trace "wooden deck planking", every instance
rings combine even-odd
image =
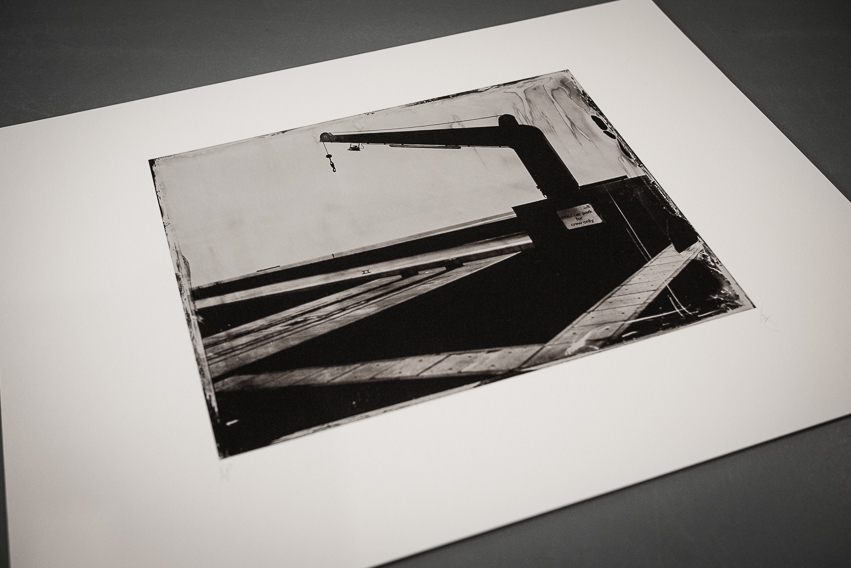
[[[612,309],[598,309],[586,315],[582,318],[581,322],[576,325],[587,326],[596,326],[601,324],[605,324],[624,321],[629,318],[634,314],[636,307],[643,304],[637,304],[635,305]]]
[[[217,385],[217,389],[254,388],[277,388],[296,384],[317,386],[391,380],[423,380],[462,375],[497,375],[529,369],[576,355],[588,349],[594,350],[620,336],[634,319],[703,248],[698,244],[681,254],[668,247],[546,344],[416,356],[328,367],[308,368],[254,376],[253,380],[245,376],[231,377]],[[393,293],[399,301],[405,301],[453,280],[500,261],[505,257],[472,263],[453,271],[448,271]],[[361,309],[380,310],[389,297],[373,301],[374,307],[362,306]],[[350,312],[335,316],[341,325],[347,325]]]
[[[457,353],[448,354],[445,358],[428,369],[422,372],[419,376],[436,378],[434,377],[455,376],[461,374],[465,368],[473,364],[480,358],[486,355],[488,351],[477,351],[473,352]]]
[[[471,263],[455,269],[441,272],[433,276],[420,279],[416,276],[409,279],[413,284],[369,302],[363,303],[355,308],[343,310],[313,325],[298,329],[288,336],[292,344],[287,344],[286,348],[324,334],[363,319],[390,308],[469,275],[504,259],[500,257]]]
[[[661,252],[618,287],[578,318],[550,341],[545,348],[540,351],[525,364],[526,368],[534,367],[586,351],[595,350],[618,338],[632,322],[666,287],[671,280],[702,250],[702,246],[698,243],[682,253],[677,253],[671,245]]]
[[[205,348],[209,348],[244,335],[256,333],[292,319],[300,315],[369,291],[394,281],[401,281],[401,276],[393,276],[389,277],[376,279],[359,285],[315,300],[262,318],[219,333],[203,339]]]
[[[368,278],[396,276],[405,271],[435,269],[452,260],[464,263],[521,251],[533,247],[530,237],[524,233],[470,243],[455,247],[408,257],[315,276],[281,282],[197,300],[195,304],[195,309],[200,309],[278,294],[311,289],[323,286],[330,283]]]
[[[255,390],[261,388],[272,388],[276,386],[289,386],[298,382],[321,371],[323,367],[315,367],[311,368],[303,368],[285,371],[255,374],[233,375],[215,384],[215,390],[218,392],[231,392],[243,390]]]
[[[282,388],[302,384],[325,384],[361,365],[357,364],[328,367],[310,367],[276,372],[245,375],[236,375],[227,378],[215,385],[216,392],[233,392],[240,391]]]
[[[519,369],[522,364],[545,346],[541,344],[523,346],[407,357],[325,367],[310,367],[279,372],[229,377],[216,385],[217,392],[240,390],[272,389],[296,385],[317,387],[377,381],[426,380],[461,375],[500,375]]]
[[[340,375],[333,380],[333,384],[360,383],[369,381],[373,379],[380,373],[397,364],[397,360],[379,360],[364,363],[344,374]]]
[[[660,271],[665,272],[664,267],[669,266],[677,266],[676,265],[668,265],[655,265],[649,270],[646,269],[632,278],[631,283],[635,284],[646,283],[644,282],[653,283],[657,287],[660,279],[658,272]]]
[[[329,319],[363,307],[382,298],[392,297],[394,293],[412,286],[419,282],[434,277],[428,273],[405,279],[395,279],[391,282],[358,295],[346,298],[338,302],[326,305],[316,310],[287,319],[253,333],[237,337],[232,340],[215,345],[206,350],[208,360],[213,376],[218,376],[227,371],[219,371],[223,361],[234,360],[224,365],[232,369],[241,356],[259,350],[264,350],[269,354],[274,353],[266,348],[270,343],[279,342],[296,334],[302,330],[314,327]]]
[[[289,384],[303,386],[322,385],[330,383],[339,377],[359,367],[362,363],[349,364],[324,367],[315,367],[316,372],[310,373],[304,373],[299,380],[292,382]]]
[[[528,346],[510,347],[449,354],[442,360],[422,372],[419,376],[426,377],[451,376],[462,374],[503,374],[518,368],[521,364],[534,355],[541,345],[526,345]]]
[[[647,292],[654,292],[657,288],[657,283],[653,281],[647,281],[639,283],[633,283],[627,284],[622,287],[621,292],[624,295],[636,293]]]
[[[234,375],[227,378],[214,385],[214,390],[217,392],[226,392],[255,389],[258,382],[258,375],[250,374],[245,375]]]
[[[517,253],[474,261],[451,270],[446,270],[435,275],[421,274],[378,288],[336,304],[328,305],[311,313],[307,316],[265,329],[261,333],[242,336],[230,342],[220,344],[210,349],[207,353],[211,374],[215,377],[278,352],[363,319],[486,268]]]
[[[541,349],[542,345],[531,345],[526,346],[503,348],[485,353],[471,364],[464,368],[464,373],[485,373],[489,374],[494,373],[505,373],[520,367],[523,363],[534,355],[537,351]]]
[[[537,367],[558,361],[563,360],[568,357],[568,350],[572,344],[566,343],[548,344],[543,346],[528,360],[522,366],[523,369],[533,369]]]
[[[607,308],[617,308],[638,305],[644,303],[648,298],[654,294],[654,290],[649,290],[636,293],[625,294],[612,297],[606,303]]]
[[[662,267],[662,266],[679,264],[681,261],[681,253],[677,253],[674,255],[667,255],[665,256],[650,262],[647,266],[657,266]]]
[[[269,388],[278,388],[284,386],[291,386],[307,380],[312,380],[326,368],[321,367],[307,367],[274,373],[262,374],[269,377],[261,383]]]
[[[215,356],[245,344],[261,340],[268,337],[279,336],[282,332],[291,331],[309,325],[317,321],[343,311],[354,308],[413,285],[418,282],[434,276],[427,273],[404,279],[395,277],[379,286],[374,287],[359,294],[341,298],[335,302],[325,304],[315,309],[304,312],[296,311],[289,316],[280,318],[276,323],[261,327],[254,332],[238,335],[227,341],[212,345],[207,350],[208,355]]]
[[[431,354],[404,358],[395,361],[394,365],[378,373],[375,378],[384,379],[401,379],[415,377],[427,369],[444,359],[447,355],[442,353],[440,354]]]

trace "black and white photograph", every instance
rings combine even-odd
[[[681,0],[581,0],[491,3],[465,0],[447,3],[180,3],[160,6],[13,2],[8,12],[5,121],[0,129],[0,264],[3,268],[0,328],[0,412],[9,564],[71,568],[394,567],[558,565],[620,566],[851,565],[851,349],[851,201],[847,104],[851,75],[838,73],[850,37],[835,6],[738,2],[703,7]]]
[[[676,204],[676,189],[667,194],[570,72],[564,71],[150,160],[150,166],[219,454],[223,458],[511,377],[632,342],[752,308],[753,304]]]

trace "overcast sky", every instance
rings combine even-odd
[[[320,133],[407,128],[457,121],[437,128],[487,126],[497,125],[494,115],[513,114],[520,123],[539,126],[581,185],[623,175],[638,176],[644,173],[594,121],[573,77],[566,71],[432,102],[390,109],[160,159],[154,169],[163,194],[163,202],[178,241],[178,247],[191,266],[192,286],[228,279],[273,266],[281,266],[510,211],[512,206],[543,198],[513,150],[501,148],[463,148],[458,150],[404,149],[368,144],[361,152],[348,152],[346,144],[327,144],[338,171],[332,172],[319,139]]]

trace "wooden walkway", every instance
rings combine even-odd
[[[602,348],[617,341],[639,314],[662,292],[673,279],[703,249],[699,243],[682,253],[668,247],[547,343],[512,347],[396,358],[345,365],[304,368],[272,373],[230,376],[215,385],[216,392],[278,388],[296,385],[323,385],[468,376],[496,376],[537,368]],[[228,371],[399,303],[496,263],[512,255],[477,261],[437,275],[425,274],[403,280],[392,278],[377,280],[209,338],[205,342],[213,376],[219,376]]]
[[[394,276],[413,271],[423,271],[441,267],[450,261],[457,263],[465,263],[498,256],[533,248],[531,240],[525,233],[475,242],[437,251],[419,254],[401,259],[396,259],[350,269],[277,283],[201,299],[195,301],[195,310],[278,294],[313,289],[332,283],[347,281],[366,281],[378,278]]]
[[[372,280],[357,286],[206,338],[203,341],[211,376],[215,378],[233,370],[378,313],[503,261],[518,253],[512,253],[473,261],[456,268],[429,270],[406,278],[394,276]]]
[[[672,245],[666,248],[628,279],[582,315],[550,341],[532,358],[523,367],[532,368],[591,351],[595,351],[618,340],[640,313],[665,290],[668,285],[685,266],[703,250],[701,243],[697,243],[682,253],[677,253]]]

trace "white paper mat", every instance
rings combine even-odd
[[[847,321],[851,313],[846,281],[851,272],[851,205],[649,0],[624,1],[0,130],[0,262],[1,267],[0,378],[12,566],[368,566],[446,543],[771,439],[851,412]],[[217,456],[148,167],[148,159],[564,69],[574,74],[757,305],[757,309],[541,371],[221,461]]]

